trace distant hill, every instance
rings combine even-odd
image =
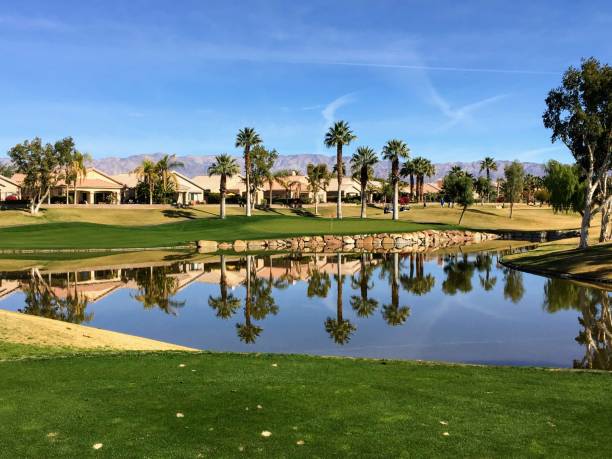
[[[111,157],[94,160],[94,166],[109,174],[116,174],[129,172],[133,170],[146,158],[157,160],[164,155],[161,153],[136,155],[123,158]],[[299,154],[295,155],[280,155],[274,169],[288,169],[297,170],[304,174],[308,163],[327,163],[331,169],[335,162],[335,157],[317,154]],[[185,164],[184,169],[179,171],[190,177],[207,174],[208,167],[214,162],[214,155],[202,155],[200,156],[179,156],[178,159]],[[435,180],[443,177],[452,167],[456,165],[476,176],[480,175],[480,166],[478,161],[471,162],[455,162],[435,163],[436,175],[430,179]],[[544,175],[544,164],[524,162],[526,173],[539,176]],[[377,177],[386,177],[390,171],[388,161],[382,161],[375,166],[375,173]],[[498,170],[491,173],[494,179],[503,175],[504,167],[511,162],[501,159],[498,163]],[[242,168],[243,162],[241,156],[234,156]]]
[[[134,155],[122,158],[116,157],[107,157],[94,160],[94,166],[102,171],[112,175],[129,172],[133,170],[146,158],[157,160],[162,157],[163,153]],[[274,169],[290,169],[305,173],[308,163],[327,163],[331,169],[335,162],[335,157],[321,154],[299,154],[295,155],[280,155]],[[214,162],[214,155],[190,155],[177,157],[186,166],[180,172],[190,177],[207,174],[208,167]],[[433,181],[443,177],[454,166],[458,166],[476,176],[480,175],[480,168],[479,161],[471,162],[455,162],[435,163],[436,175],[429,180]],[[538,176],[544,176],[544,164],[523,161],[526,173]],[[386,177],[389,172],[389,161],[382,161],[375,166],[375,173],[377,177]],[[495,179],[503,175],[504,167],[511,161],[501,160],[497,162],[498,170],[492,173],[492,178]],[[234,156],[242,168],[243,162],[241,156]],[[0,162],[8,160],[0,158]],[[348,161],[349,157],[344,161]]]

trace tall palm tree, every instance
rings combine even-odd
[[[336,219],[342,219],[342,198],[341,191],[342,179],[344,170],[343,165],[342,154],[344,145],[349,145],[356,137],[346,121],[337,121],[329,129],[325,136],[325,145],[329,148],[336,147],[337,158],[336,165],[337,180],[338,186],[337,209]]]
[[[409,177],[410,189],[410,199],[413,200],[415,199],[414,191],[415,181],[415,169],[413,160],[407,160],[403,165],[400,171],[400,175],[404,177]]]
[[[78,151],[75,151],[68,166],[66,173],[66,202],[68,205],[68,185],[72,183],[73,189],[73,196],[74,204],[77,204],[77,183],[87,176],[87,165],[92,159],[88,153],[82,153]]]
[[[215,157],[215,162],[209,167],[208,171],[209,175],[220,175],[220,185],[219,189],[220,195],[220,218],[225,220],[226,214],[226,194],[227,188],[226,186],[227,178],[238,174],[240,169],[235,159],[226,153]]]
[[[261,144],[262,140],[255,130],[254,128],[246,127],[238,131],[235,143],[236,148],[243,148],[244,156],[245,175],[246,187],[246,216],[251,217],[251,188],[250,183],[251,179],[250,175],[251,169],[251,161],[250,152],[252,147]]]
[[[153,203],[153,193],[154,189],[157,179],[157,173],[156,164],[149,159],[144,159],[138,167],[134,169],[133,173],[136,174],[139,181],[141,180],[145,182],[147,186],[149,193],[149,204],[152,205]]]
[[[225,255],[220,255],[220,280],[219,284],[220,290],[220,295],[216,297],[209,296],[208,301],[209,306],[215,310],[217,316],[223,319],[227,319],[233,315],[239,307],[241,303],[240,299],[236,297],[231,293],[228,294]]]
[[[392,216],[393,220],[399,220],[399,183],[400,161],[401,158],[408,158],[410,150],[403,140],[393,139],[387,142],[383,148],[382,154],[384,159],[391,161],[391,173],[390,177],[392,182],[393,190],[393,211]]]
[[[331,176],[325,163],[316,165],[309,163],[307,166],[307,178],[309,189],[313,193],[315,209],[315,215],[318,215],[319,192],[326,189],[329,183],[330,177]]]
[[[432,177],[435,173],[435,166],[428,159],[421,157],[416,157],[413,161],[414,173],[416,177],[416,188],[417,202],[422,202],[424,193],[424,176]]]
[[[362,146],[357,148],[351,159],[351,169],[353,176],[359,180],[361,191],[361,209],[360,218],[366,218],[366,208],[367,200],[366,191],[369,181],[373,175],[373,167],[378,161],[375,151],[369,147]]]
[[[435,175],[436,171],[436,169],[432,162],[428,159],[425,159],[424,165],[423,169],[424,175],[430,178]],[[425,202],[424,197],[424,179],[425,178],[421,177],[421,198],[423,202]]]
[[[492,157],[485,157],[480,163],[480,172],[485,171],[487,180],[489,183],[489,187],[490,189],[491,182],[490,171],[497,171],[497,165],[495,159]],[[487,201],[490,202],[490,191],[487,196]]]

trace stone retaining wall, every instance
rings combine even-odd
[[[252,240],[246,241],[240,240],[218,243],[214,241],[203,240],[197,241],[198,250],[203,253],[214,252],[221,250],[232,250],[237,252],[271,250],[297,250],[307,252],[351,251],[359,250],[368,251],[376,251],[403,250],[407,251],[431,248],[436,248],[477,243],[488,240],[499,239],[499,235],[490,233],[454,230],[441,231],[435,230],[428,230],[419,232],[401,233],[385,233],[343,236],[337,235],[313,236],[304,236],[282,239]]]

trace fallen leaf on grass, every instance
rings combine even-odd
[[[103,446],[103,444],[101,443],[97,443],[93,445],[93,449],[98,450],[102,448]]]
[[[271,436],[273,434],[269,431],[262,431],[261,434],[262,437],[266,437],[266,438]]]
[[[448,436],[451,435],[447,432],[443,432],[442,435],[444,436]]]
[[[442,425],[448,425],[448,422],[446,421],[440,421],[438,422]]]
[[[176,412],[176,417],[179,418],[183,418],[184,416],[184,414],[180,412],[178,412],[177,414]]]
[[[304,440],[298,440],[296,443],[296,445],[301,446],[305,444]]]

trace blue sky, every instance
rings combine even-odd
[[[0,3],[0,153],[24,139],[39,136],[48,141],[72,134],[80,149],[99,157],[161,152],[184,154],[236,153],[232,143],[238,128],[254,125],[268,146],[276,148],[281,154],[330,153],[321,142],[327,125],[338,118],[348,120],[359,138],[356,145],[369,145],[379,149],[389,138],[403,138],[414,153],[438,161],[477,160],[484,156],[531,161],[571,158],[561,145],[552,145],[541,120],[546,92],[559,84],[563,70],[591,54],[605,62],[612,61],[612,4],[608,1],[320,1],[243,1],[18,1]]]

